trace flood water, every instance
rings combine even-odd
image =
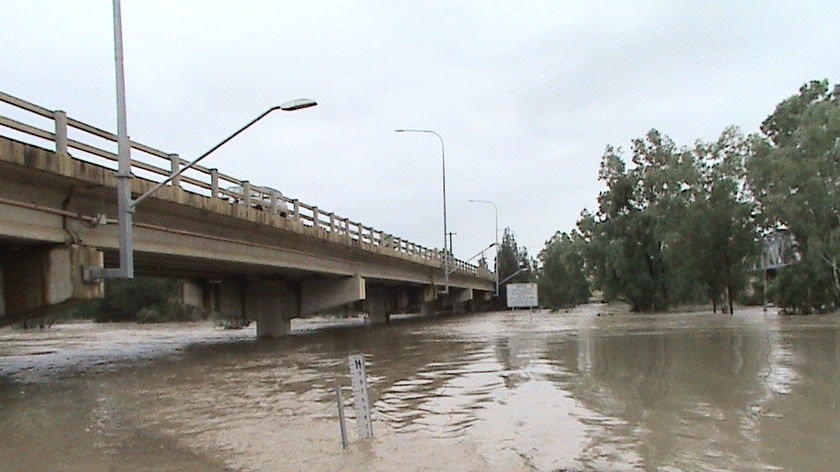
[[[749,308],[733,316],[704,313],[630,315],[606,306],[591,305],[564,312],[501,312],[398,321],[385,326],[302,331],[279,341],[255,341],[253,328],[231,332],[203,324],[146,326],[77,324],[56,326],[44,331],[0,330],[0,471],[389,471],[725,471],[836,471],[840,462],[840,316],[782,317]],[[359,352],[366,354],[375,438],[364,441],[356,437],[347,356]],[[342,451],[333,387],[342,384],[351,443]]]

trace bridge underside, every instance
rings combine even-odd
[[[414,308],[427,314],[443,309],[456,311],[487,295],[493,288],[490,278],[453,273],[450,293],[441,297],[442,277],[440,265],[428,260],[294,221],[283,216],[184,191],[176,187],[167,187],[155,198],[146,199],[135,214],[135,271],[137,275],[185,279],[184,299],[191,304],[257,322],[260,336],[286,335],[291,318],[347,306],[363,308],[374,322],[387,322],[388,314]],[[82,276],[83,266],[117,266],[117,226],[111,223],[116,217],[115,178],[112,170],[0,137],[0,326],[39,316],[103,294],[102,283],[85,283]],[[135,178],[134,195],[144,192],[153,183]]]

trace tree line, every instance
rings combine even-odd
[[[732,313],[735,302],[754,303],[764,299],[763,271],[765,242],[771,235],[781,233],[791,240],[795,256],[792,264],[771,270],[766,296],[786,312],[805,313],[831,311],[840,306],[840,84],[831,88],[826,79],[803,84],[798,93],[780,102],[755,133],[745,135],[735,127],[726,128],[714,142],[697,141],[691,146],[680,145],[656,129],[632,141],[628,150],[608,145],[601,159],[598,177],[606,188],[599,194],[597,211],[583,210],[574,230],[555,233],[535,259],[517,245],[512,231],[506,229],[499,255],[501,280],[523,267],[527,268],[509,281],[538,281],[542,304],[551,307],[566,307],[587,301],[593,289],[600,291],[605,301],[624,301],[635,311],[660,311],[679,304],[705,302],[722,311]]]

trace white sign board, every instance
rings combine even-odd
[[[349,355],[349,364],[356,416],[359,437],[364,438],[373,438],[367,382],[364,354]]]
[[[506,296],[508,308],[523,308],[538,307],[538,289],[536,283],[512,283],[506,285]]]

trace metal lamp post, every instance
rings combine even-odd
[[[496,288],[495,295],[498,299],[499,293],[499,260],[498,227],[498,209],[495,203],[491,201],[487,200],[472,200],[472,199],[468,202],[477,203],[483,203],[492,205],[494,210],[495,220],[495,240],[496,254],[494,267]]]
[[[395,132],[405,132],[426,133],[435,135],[439,140],[441,144],[442,168],[443,209],[443,237],[444,249],[443,264],[444,282],[445,288],[443,293],[449,293],[449,271],[451,254],[447,244],[447,237],[448,233],[447,228],[446,191],[445,153],[444,139],[438,133],[432,130],[418,129],[396,129]]]
[[[133,213],[136,205],[187,170],[193,167],[200,161],[270,113],[277,110],[290,111],[316,106],[316,102],[310,99],[296,99],[271,108],[266,111],[245,125],[203,154],[136,199],[131,198],[132,181],[130,152],[131,146],[127,132],[122,37],[121,14],[120,0],[113,0],[114,32],[118,132],[117,136],[118,148],[118,168],[117,179],[119,242],[119,268],[111,268],[91,267],[86,269],[85,278],[89,280],[100,280],[104,278],[134,278],[133,243]]]

